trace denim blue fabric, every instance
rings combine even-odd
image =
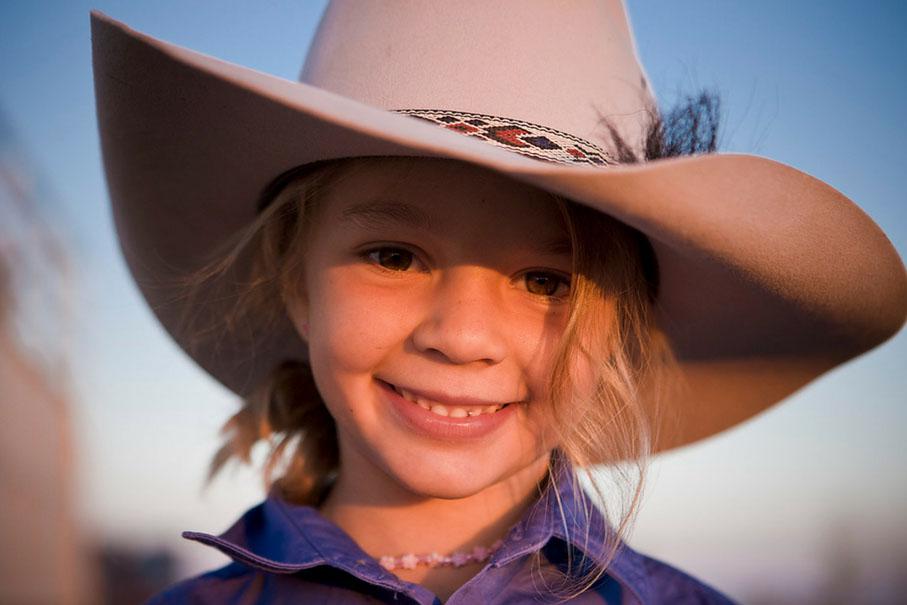
[[[312,507],[291,504],[272,494],[263,502],[248,511],[224,533],[218,536],[196,532],[183,532],[183,537],[217,548],[234,560],[224,567],[181,582],[152,598],[147,605],[174,605],[205,604],[234,605],[254,603],[320,603],[343,604],[382,603],[436,605],[442,601],[425,587],[401,580],[378,564],[377,560],[365,553],[351,537]],[[504,544],[480,571],[445,601],[451,605],[546,603],[558,601],[538,591],[539,567],[532,555],[540,551],[545,568],[566,571],[569,558],[575,570],[589,569],[605,557],[604,540],[613,530],[598,509],[574,489],[574,477],[563,464],[555,473],[553,489],[546,489],[505,537]],[[577,604],[642,605],[659,604],[696,605],[733,604],[727,596],[676,568],[633,550],[623,542],[615,559],[593,587],[568,601]]]

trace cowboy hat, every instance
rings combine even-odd
[[[641,138],[640,110],[654,99],[636,52],[624,5],[618,0],[526,4],[515,11],[505,3],[409,2],[384,3],[334,0],[324,14],[297,83],[223,61],[139,33],[98,12],[92,12],[93,59],[99,129],[110,196],[121,247],[136,282],[163,326],[199,365],[234,392],[248,395],[280,360],[305,358],[305,347],[285,317],[276,329],[222,333],[217,340],[196,347],[183,319],[185,299],[173,284],[205,262],[212,250],[255,219],[258,196],[276,176],[294,167],[326,159],[368,156],[422,156],[460,160],[564,196],[619,219],[648,236],[661,276],[655,314],[677,357],[687,390],[673,402],[679,423],[661,434],[656,450],[668,449],[718,433],[763,411],[832,368],[884,342],[902,328],[907,312],[907,276],[900,257],[879,227],[852,201],[821,180],[771,159],[746,154],[706,154],[627,165],[616,162],[606,147],[595,143],[606,115],[623,139],[633,142]],[[201,312],[212,317],[224,317],[229,301],[203,296]],[[216,285],[224,292],[248,269],[248,254]]]

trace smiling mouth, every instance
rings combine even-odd
[[[404,399],[436,415],[445,417],[458,418],[464,418],[496,413],[501,410],[508,407],[513,404],[469,405],[454,405],[437,402],[417,395],[405,389],[389,383],[385,383]]]

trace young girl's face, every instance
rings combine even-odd
[[[319,390],[337,424],[343,474],[355,463],[359,472],[380,473],[408,491],[430,497],[467,497],[523,471],[539,468],[555,444],[545,429],[545,400],[552,356],[567,319],[571,264],[569,239],[558,210],[548,194],[475,167],[444,160],[388,158],[350,170],[333,184],[316,210],[306,248],[300,300],[290,304],[290,316],[308,344],[310,361]]]

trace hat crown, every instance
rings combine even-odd
[[[625,7],[620,0],[536,1],[532,2],[468,0],[436,2],[401,0],[393,2],[333,0],[323,15],[301,73],[300,81],[385,109],[439,109],[499,116],[547,126],[594,142],[608,144],[601,118],[608,117],[634,149],[641,143],[645,107],[653,103],[651,89],[637,55]]]

